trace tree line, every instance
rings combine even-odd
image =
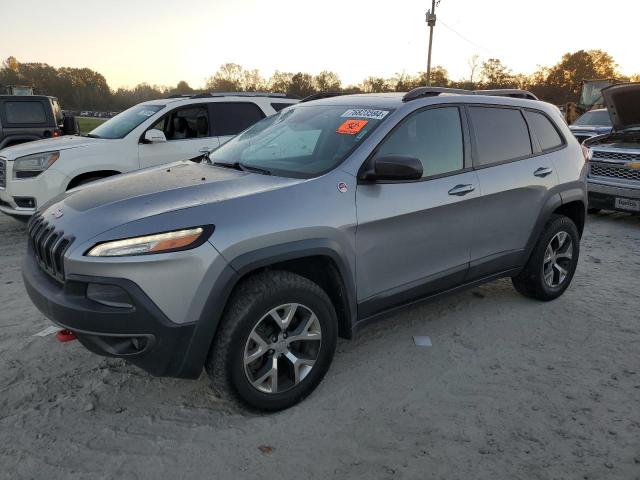
[[[54,67],[44,63],[19,62],[15,57],[8,57],[0,68],[0,85],[20,85],[33,86],[36,94],[43,94],[57,97],[64,109],[76,110],[119,111],[141,102],[174,95],[183,95],[203,92],[266,91],[285,93],[302,97],[321,92],[367,93],[394,92],[406,91],[426,84],[426,73],[408,74],[402,71],[389,78],[370,76],[357,85],[343,85],[336,72],[323,71],[315,75],[303,72],[286,72],[276,71],[270,78],[264,78],[257,69],[246,69],[235,63],[223,64],[213,75],[206,79],[204,89],[194,89],[185,81],[180,81],[175,87],[141,83],[132,88],[111,89],[103,75],[88,68]],[[541,66],[531,75],[515,73],[499,59],[493,58],[482,60],[476,54],[468,60],[469,76],[461,80],[452,80],[444,66],[435,66],[431,72],[431,85],[436,86],[469,89],[518,88],[529,90],[542,99],[558,105],[577,101],[583,79],[614,78],[625,81],[640,81],[640,74],[628,77],[621,74],[612,56],[601,50],[582,50],[564,54],[557,64],[549,67]]]

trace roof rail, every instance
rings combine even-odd
[[[290,94],[283,93],[261,92],[207,92],[203,93],[200,93],[190,96],[190,98],[200,98],[223,97],[228,96],[251,97],[265,97],[278,98],[297,99],[301,98],[299,96]]]
[[[413,89],[408,92],[402,97],[402,101],[405,102],[411,101],[420,98],[435,96],[442,94],[456,94],[469,95],[474,93],[468,90],[451,88],[439,87],[418,87]]]
[[[321,92],[319,93],[313,94],[303,98],[300,102],[300,103],[327,98],[328,98],[345,95],[341,92]]]
[[[402,101],[406,102],[420,98],[435,96],[443,94],[466,95],[478,95],[495,96],[538,100],[538,98],[532,93],[525,90],[517,89],[503,89],[481,90],[476,90],[474,91],[462,89],[439,87],[419,87],[411,90],[403,96]]]
[[[168,99],[181,98],[190,98],[194,95],[190,94],[174,94],[167,97]]]
[[[537,96],[530,92],[525,90],[519,89],[494,89],[490,90],[477,90],[473,92],[476,95],[498,96],[503,97],[519,98],[526,99],[535,100],[539,100]]]

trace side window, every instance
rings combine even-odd
[[[222,136],[237,135],[266,116],[256,104],[249,102],[217,102],[210,104],[212,115],[212,121],[215,135]]]
[[[476,163],[481,166],[515,159],[533,154],[527,125],[520,111],[516,109],[485,107],[475,107],[469,107],[470,115],[476,140],[477,154]]]
[[[46,123],[47,119],[44,107],[41,102],[33,101],[21,101],[15,102],[7,101],[5,104],[5,109],[7,122],[11,124],[35,124]]]
[[[164,116],[149,128],[162,130],[168,141],[185,139],[209,137],[209,117],[206,105],[176,109]]]
[[[540,144],[540,146],[543,152],[549,150],[556,148],[563,145],[563,141],[557,130],[548,118],[544,114],[527,110],[525,114],[530,127],[535,134]]]
[[[464,168],[463,137],[459,109],[455,107],[446,107],[444,108],[434,108],[420,111],[411,115],[402,122],[381,145],[378,149],[378,155],[397,154],[411,156],[419,159],[423,166],[423,177],[428,177],[453,172]]]
[[[270,103],[271,107],[277,112],[278,112],[287,107],[292,105],[292,103]]]

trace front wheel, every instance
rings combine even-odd
[[[230,299],[205,366],[215,389],[222,397],[232,393],[245,404],[257,409],[271,411],[287,408],[299,402],[314,390],[324,377],[331,363],[337,342],[337,320],[334,307],[325,292],[316,284],[305,278],[289,272],[276,271],[260,273],[248,279],[237,287]]]
[[[566,216],[554,215],[546,225],[535,246],[529,260],[520,274],[512,278],[513,284],[517,291],[526,296],[540,300],[547,301],[555,299],[562,295],[569,285],[575,272],[579,256],[579,236],[577,228],[572,220]]]

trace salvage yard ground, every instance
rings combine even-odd
[[[0,214],[0,478],[93,479],[129,478],[320,479],[640,479],[640,219],[611,212],[590,217],[582,243],[581,258],[573,284],[562,298],[548,304],[520,297],[505,279],[428,304],[407,309],[362,330],[354,341],[340,341],[333,367],[322,384],[306,401],[287,411],[269,415],[254,414],[215,399],[204,375],[197,381],[154,378],[122,361],[94,356],[75,342],[60,344],[51,337],[31,336],[50,324],[28,300],[21,280],[20,259],[25,249],[25,225]],[[432,347],[415,347],[413,335],[430,335]]]

